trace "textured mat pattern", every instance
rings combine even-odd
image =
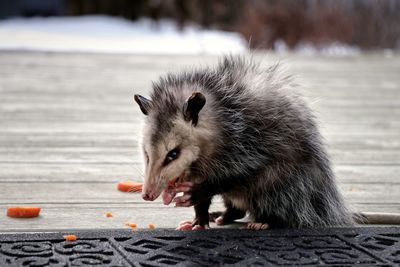
[[[108,266],[112,267],[133,266],[272,266],[281,265],[288,266],[292,265],[345,266],[400,266],[400,227],[390,228],[363,228],[341,229],[311,230],[274,230],[258,231],[236,230],[217,230],[182,232],[171,230],[137,231],[123,230],[118,231],[74,232],[78,237],[77,241],[65,242],[62,237],[64,233],[8,234],[0,235],[0,266],[25,266],[30,267],[53,266],[61,267],[78,266]]]

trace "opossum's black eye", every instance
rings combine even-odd
[[[144,152],[147,165],[149,162],[149,157],[147,153],[148,152]]]
[[[180,152],[178,148],[175,148],[168,152],[167,156],[166,157],[164,162],[164,166],[168,164],[172,161],[178,158]]]

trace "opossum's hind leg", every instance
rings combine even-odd
[[[245,216],[245,212],[240,210],[233,207],[232,208],[228,208],[222,215],[215,219],[215,223],[218,225],[224,225],[232,223],[236,220],[239,219],[243,218]]]
[[[245,216],[245,212],[234,207],[230,201],[226,199],[224,199],[226,210],[223,212],[214,212],[210,213],[210,220],[215,222],[218,225],[224,225],[232,223],[237,219],[241,219]]]

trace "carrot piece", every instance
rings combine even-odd
[[[150,229],[154,229],[155,228],[154,224],[150,224],[152,223],[148,224],[148,228]]]
[[[7,209],[7,216],[15,218],[31,218],[39,216],[39,215],[41,208],[35,207],[11,207]]]
[[[137,224],[133,223],[126,223],[126,225],[134,229],[138,228],[137,227]]]
[[[106,217],[113,217],[113,214],[111,212],[107,212],[106,215]]]
[[[126,192],[140,192],[142,191],[143,183],[139,182],[131,181],[123,181],[119,182],[117,187],[119,191]]]
[[[174,178],[168,182],[168,187],[174,187],[176,182],[177,182],[178,178],[179,177],[176,177]]]
[[[77,240],[77,236],[73,235],[64,235],[63,238],[67,241],[76,241]]]

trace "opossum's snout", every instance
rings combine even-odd
[[[158,196],[156,190],[155,192],[155,188],[152,183],[149,182],[149,179],[145,179],[144,185],[142,191],[142,198],[146,201],[154,201]]]
[[[142,192],[142,198],[147,201],[154,201],[158,196],[151,191],[147,191],[149,192]]]
[[[158,198],[161,193],[163,189],[163,183],[155,185],[152,183],[150,183],[148,179],[147,179],[144,184],[142,194],[142,198],[147,201],[153,201]]]
[[[147,201],[153,201],[155,199],[153,195],[149,193],[144,193],[143,191],[142,196],[142,198]]]

